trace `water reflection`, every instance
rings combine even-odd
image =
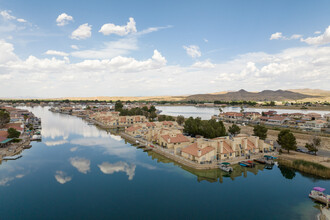
[[[285,177],[287,179],[293,179],[296,175],[295,170],[292,169],[284,166],[279,166],[279,168],[283,177]]]
[[[73,157],[69,159],[70,162],[73,167],[77,168],[78,171],[84,174],[88,174],[86,173],[90,171],[90,160],[83,158],[77,157]]]
[[[133,164],[129,165],[128,163],[121,161],[119,161],[119,162],[111,164],[112,163],[104,162],[98,166],[103,173],[106,174],[112,174],[116,172],[124,172],[127,174],[128,178],[128,180],[132,180],[135,174],[135,171],[136,165]]]
[[[62,171],[56,171],[55,176],[55,178],[60,184],[64,184],[72,180],[72,177],[66,175],[66,173]]]
[[[13,180],[22,178],[26,175],[22,174],[18,174],[15,176],[9,177],[5,177],[1,179],[0,180],[0,186],[9,186],[9,182],[13,181]]]
[[[50,146],[54,146],[61,145],[69,142],[67,141],[69,140],[66,140],[62,139],[64,140],[52,141],[47,141],[43,142],[46,144],[44,145]]]
[[[253,168],[248,168],[237,165],[233,165],[234,170],[233,172],[229,174],[219,169],[203,170],[198,170],[183,166],[161,155],[151,151],[149,151],[148,154],[153,160],[157,160],[158,163],[171,163],[175,165],[180,167],[186,171],[187,171],[197,177],[197,182],[205,181],[213,183],[214,182],[218,182],[222,183],[226,177],[232,180],[235,180],[235,178],[243,176],[243,177],[247,177],[248,173],[253,173],[251,174],[257,175],[259,171],[264,171],[265,169],[265,165],[258,164]]]
[[[78,150],[78,147],[73,147],[69,149],[71,150],[69,151],[74,152]]]

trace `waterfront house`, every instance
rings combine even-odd
[[[196,142],[186,147],[182,148],[181,152],[181,156],[187,159],[194,161],[198,163],[202,163],[211,162],[216,159],[216,149],[213,147],[209,146],[209,145],[198,142]]]

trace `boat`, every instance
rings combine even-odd
[[[273,169],[273,166],[275,165],[267,164],[265,165],[265,169],[269,169],[269,170]]]
[[[239,164],[240,165],[244,167],[251,167],[252,165],[246,161],[243,161],[239,162]]]
[[[274,165],[274,159],[278,159],[277,158],[272,156],[266,155],[264,156],[265,160],[265,163],[270,165]]]
[[[219,164],[219,168],[224,171],[226,172],[230,172],[229,173],[233,171],[233,169],[230,165],[229,167],[230,163],[226,162],[222,162],[224,163]]]
[[[264,158],[256,158],[258,159],[254,159],[254,161],[259,163],[262,164],[266,164],[266,162]]]
[[[328,195],[324,193],[325,189],[325,188],[318,187],[314,187],[309,194],[309,197],[315,201],[322,203],[328,206],[330,203],[330,195]]]
[[[16,155],[14,156],[8,156],[1,158],[4,160],[16,160],[22,157],[22,155]]]
[[[252,162],[254,161],[248,160],[247,163],[248,163],[252,166],[249,167],[255,167],[255,163]]]

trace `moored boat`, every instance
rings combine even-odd
[[[258,159],[254,159],[254,161],[259,163],[262,164],[266,164],[266,162],[264,158],[256,158]]]
[[[311,191],[309,195],[310,198],[318,202],[323,203],[328,206],[330,203],[330,195],[328,195],[324,193],[325,189],[325,188],[318,187],[314,187]]]
[[[250,167],[255,167],[255,163],[252,162],[254,161],[249,160],[246,162],[250,164]]]
[[[246,161],[241,161],[240,163],[239,161],[239,165],[243,166],[244,167],[252,167],[252,164],[251,164]]]
[[[219,164],[219,168],[224,171],[226,172],[230,172],[229,173],[233,171],[233,169],[230,165],[229,167],[230,163],[226,162],[222,162],[224,163]]]

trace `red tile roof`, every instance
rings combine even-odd
[[[146,125],[148,127],[155,127],[157,125],[153,122],[147,122]]]
[[[168,143],[176,143],[189,142],[189,139],[187,137],[182,134],[176,134],[176,136],[172,137],[169,135],[162,135],[161,137]]]
[[[228,116],[241,117],[244,115],[242,113],[234,112],[226,112],[225,115]]]
[[[162,124],[165,125],[172,125],[174,124],[170,121],[163,121]]]
[[[230,145],[224,141],[223,144],[223,153],[221,154],[225,154],[232,153],[234,152]]]
[[[141,128],[141,126],[136,126],[138,127],[130,127],[126,128],[126,131],[130,132],[135,131]]]
[[[6,131],[0,131],[0,137],[4,137],[7,138],[8,134],[8,132]]]
[[[212,151],[215,150],[213,147],[208,146],[204,148],[200,149],[199,147],[198,149],[197,143],[194,143],[190,145],[189,146],[182,149],[182,152],[192,155],[196,157],[200,157],[203,156]],[[198,156],[198,151],[200,150],[201,152],[201,156]]]

